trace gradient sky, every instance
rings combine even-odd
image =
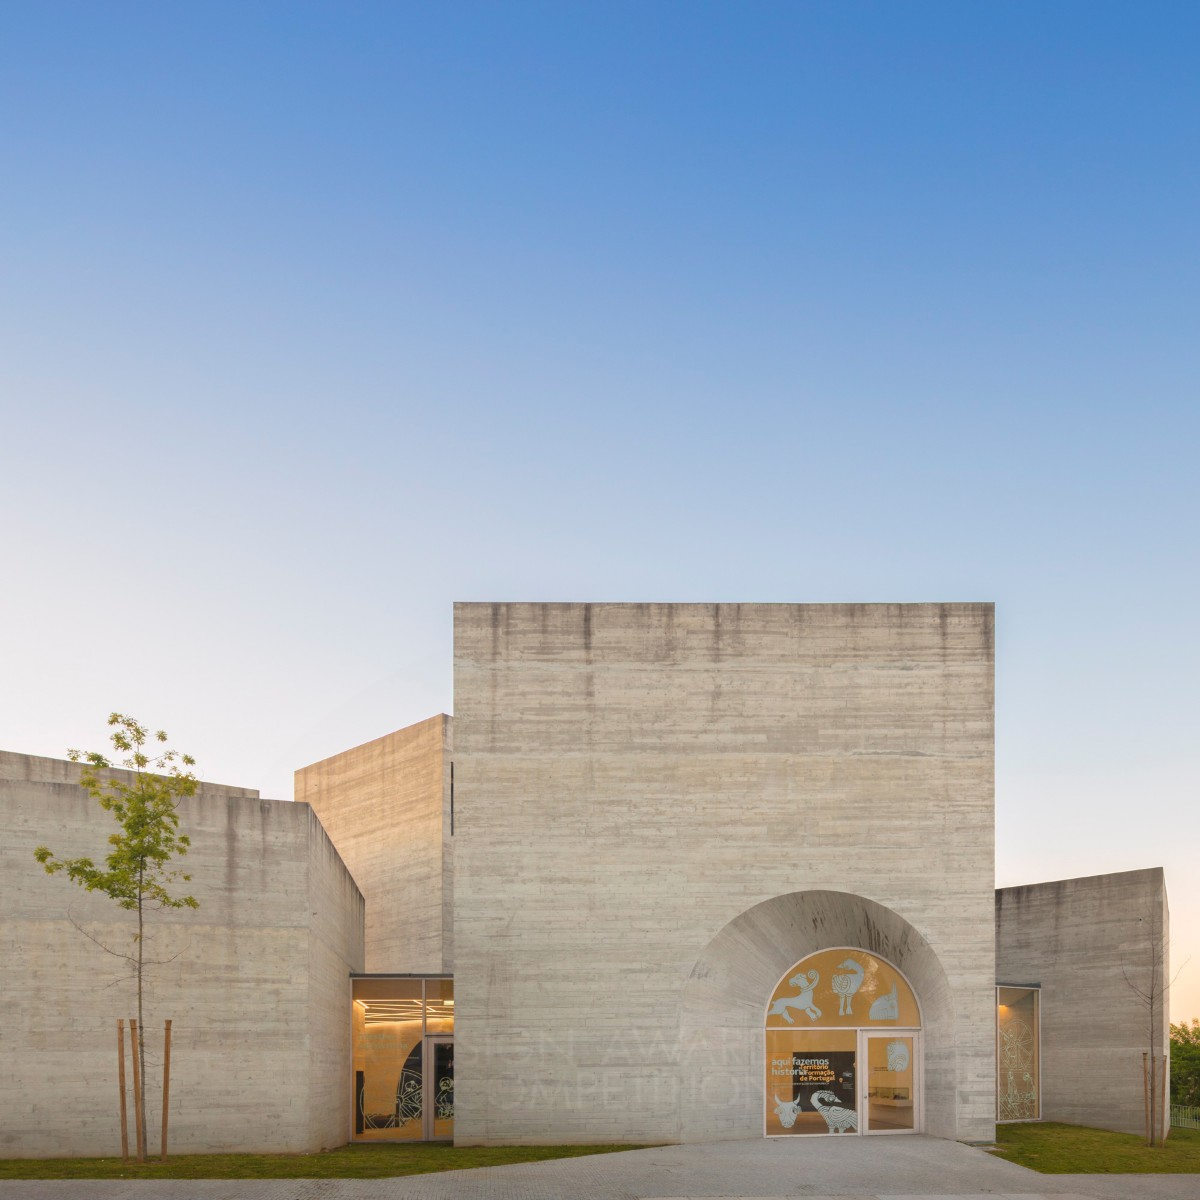
[[[996,601],[998,881],[1002,885],[1164,864],[1173,904],[1174,1019],[1200,1015],[1200,655],[1198,319],[1200,176],[1200,7],[1190,3],[485,3],[36,3],[8,4],[0,47],[0,499],[3,509],[0,747],[46,755],[101,745],[114,707],[166,728],[208,777],[290,798],[292,769],[441,710],[452,711],[450,621],[452,600]]]

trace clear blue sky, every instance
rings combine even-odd
[[[0,47],[0,494],[4,516],[0,746],[48,755],[101,743],[112,707],[165,726],[210,777],[289,796],[291,769],[440,710],[450,710],[450,603],[455,599],[860,601],[995,600],[998,607],[998,876],[1001,884],[1166,864],[1181,975],[1174,1016],[1200,1015],[1198,425],[1200,6],[1188,3],[355,3],[37,3],[7,5]]]

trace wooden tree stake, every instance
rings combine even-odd
[[[163,1087],[161,1137],[161,1160],[166,1162],[168,1153],[168,1113],[170,1070],[171,1027],[172,1021],[165,1019],[164,1037]]]
[[[133,1073],[133,1084],[135,1115],[136,1146],[136,1158],[139,1163],[145,1161],[145,1132],[142,1120],[141,1085],[141,1065],[138,1048],[138,1027],[137,1020],[130,1018]]]
[[[1143,1051],[1143,1068],[1144,1102],[1146,1133],[1147,1144],[1152,1144],[1150,1140],[1151,1134],[1150,1111],[1150,1088],[1149,1083],[1148,1052]]]
[[[118,1074],[120,1101],[120,1118],[122,1161],[128,1162],[128,1139],[125,1066],[124,1051],[124,1019],[117,1019]]]
[[[1162,1059],[1161,1086],[1161,1110],[1162,1132],[1161,1141],[1164,1146],[1171,1127],[1168,1100],[1168,1082],[1169,1072],[1165,1055]]]

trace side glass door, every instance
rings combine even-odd
[[[425,1140],[452,1140],[454,1135],[454,1045],[452,1037],[437,1036],[426,1038],[425,1101]]]
[[[865,1133],[913,1132],[917,1130],[918,1098],[917,1086],[918,1033],[882,1033],[864,1032],[866,1070],[863,1074]]]

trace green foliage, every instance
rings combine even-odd
[[[152,734],[130,716],[112,712],[108,720],[111,744],[123,757],[115,764],[98,752],[69,751],[71,761],[84,763],[79,783],[115,820],[119,829],[107,839],[112,848],[102,869],[90,858],[59,859],[45,846],[38,847],[34,854],[49,875],[64,871],[72,881],[90,891],[101,891],[127,910],[139,910],[146,901],[165,908],[198,908],[198,902],[191,895],[173,896],[167,886],[179,878],[189,883],[191,876],[168,867],[174,857],[186,855],[190,839],[178,831],[177,800],[195,793],[197,780],[190,770],[195,759],[168,748],[155,756],[147,752],[147,742],[165,743],[168,735],[160,730]],[[105,775],[106,770],[117,764],[135,775],[132,783]]]
[[[111,815],[119,828],[107,838],[111,849],[101,869],[90,857],[59,859],[46,846],[38,846],[34,855],[49,875],[65,871],[72,881],[87,890],[106,894],[123,909],[136,912],[133,954],[124,954],[100,941],[77,924],[77,928],[107,952],[130,962],[136,986],[138,1055],[136,1069],[141,1088],[136,1155],[140,1163],[144,1160],[146,1121],[146,1068],[144,1002],[147,967],[157,965],[145,955],[145,926],[147,909],[199,908],[198,901],[191,895],[172,896],[169,886],[179,879],[190,883],[190,876],[170,867],[173,858],[187,854],[189,837],[179,833],[178,800],[194,794],[199,783],[190,769],[195,759],[171,749],[160,749],[156,755],[147,749],[148,742],[158,748],[167,743],[167,734],[160,729],[152,734],[132,717],[114,712],[109,716],[110,741],[120,757],[117,765],[99,752],[69,751],[70,760],[83,763],[79,784]],[[115,765],[132,774],[132,781],[108,774]]]
[[[997,1130],[998,1155],[1027,1168],[1046,1174],[1132,1174],[1165,1173],[1190,1174],[1200,1172],[1200,1130],[1173,1129],[1164,1143],[1150,1148],[1143,1135],[1120,1133],[1052,1122],[1029,1122],[998,1125]],[[1127,1195],[1145,1195],[1145,1189],[1129,1188]]]
[[[0,1160],[0,1179],[277,1179],[382,1178],[575,1157],[587,1155],[643,1149],[636,1145],[477,1147],[457,1147],[444,1143],[352,1145],[314,1155],[248,1154],[176,1155],[166,1162],[122,1163],[119,1158],[80,1159]]]
[[[1171,1024],[1171,1103],[1180,1105],[1200,1107],[1200,1019],[1195,1018],[1189,1023]]]

